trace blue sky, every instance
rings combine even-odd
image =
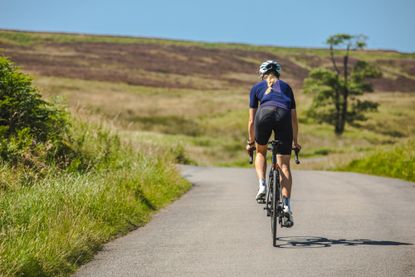
[[[324,41],[329,35],[342,32],[353,34],[364,34],[369,37],[368,44],[369,48],[391,49],[407,52],[415,52],[415,0],[396,0],[392,1],[376,0],[284,0],[257,1],[215,0],[198,1],[182,0],[135,1],[131,0],[108,1],[102,0],[70,0],[66,1],[52,0],[0,0],[0,28],[40,31],[69,32],[140,36],[218,42],[237,42],[267,45],[311,47],[324,47]]]

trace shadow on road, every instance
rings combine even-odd
[[[361,245],[384,246],[391,246],[410,245],[414,245],[410,243],[399,242],[393,241],[381,241],[366,239],[331,239],[322,237],[306,236],[288,236],[278,238],[278,248],[321,248],[341,245],[342,246],[357,246]]]

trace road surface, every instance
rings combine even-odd
[[[253,169],[190,167],[182,167],[183,175],[193,183],[193,188],[179,200],[157,214],[149,224],[107,244],[96,256],[93,261],[81,267],[75,276],[358,276],[415,276],[415,183],[351,173],[311,171],[293,171],[294,184],[292,201],[295,223],[294,228],[278,230],[281,237],[278,248],[272,246],[270,226],[270,220],[254,199],[258,187]]]

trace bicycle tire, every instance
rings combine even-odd
[[[279,180],[278,179],[278,175],[275,169],[273,170],[272,179],[272,198],[271,209],[272,207],[271,216],[271,222],[272,236],[273,246],[276,247],[277,245],[277,227],[278,223],[277,218],[278,196],[279,196],[278,185]]]
[[[273,181],[273,175],[271,170],[270,173],[268,183],[267,198],[266,207],[267,211],[267,215],[271,218],[271,234],[273,231],[272,214],[272,197],[273,193],[272,189],[273,189],[272,185]]]
[[[272,179],[271,179],[272,177],[271,176],[268,182],[268,188],[266,192],[265,203],[265,208],[267,215],[267,217],[270,217],[271,216],[271,212],[270,203],[271,203],[270,198],[272,194],[271,195],[271,190],[269,184],[270,184]]]
[[[270,214],[271,226],[271,236],[273,233],[274,228],[273,209],[273,190],[272,192],[273,186],[272,187],[273,180],[271,176],[269,183],[269,192],[270,190],[268,208]]]

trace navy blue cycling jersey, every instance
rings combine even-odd
[[[260,102],[261,106],[269,106],[278,107],[289,110],[296,108],[295,98],[292,90],[290,86],[282,80],[278,80],[277,82],[273,84],[271,92],[265,95],[268,85],[265,80],[254,85],[251,90],[250,95],[250,108],[258,109],[258,102]]]

